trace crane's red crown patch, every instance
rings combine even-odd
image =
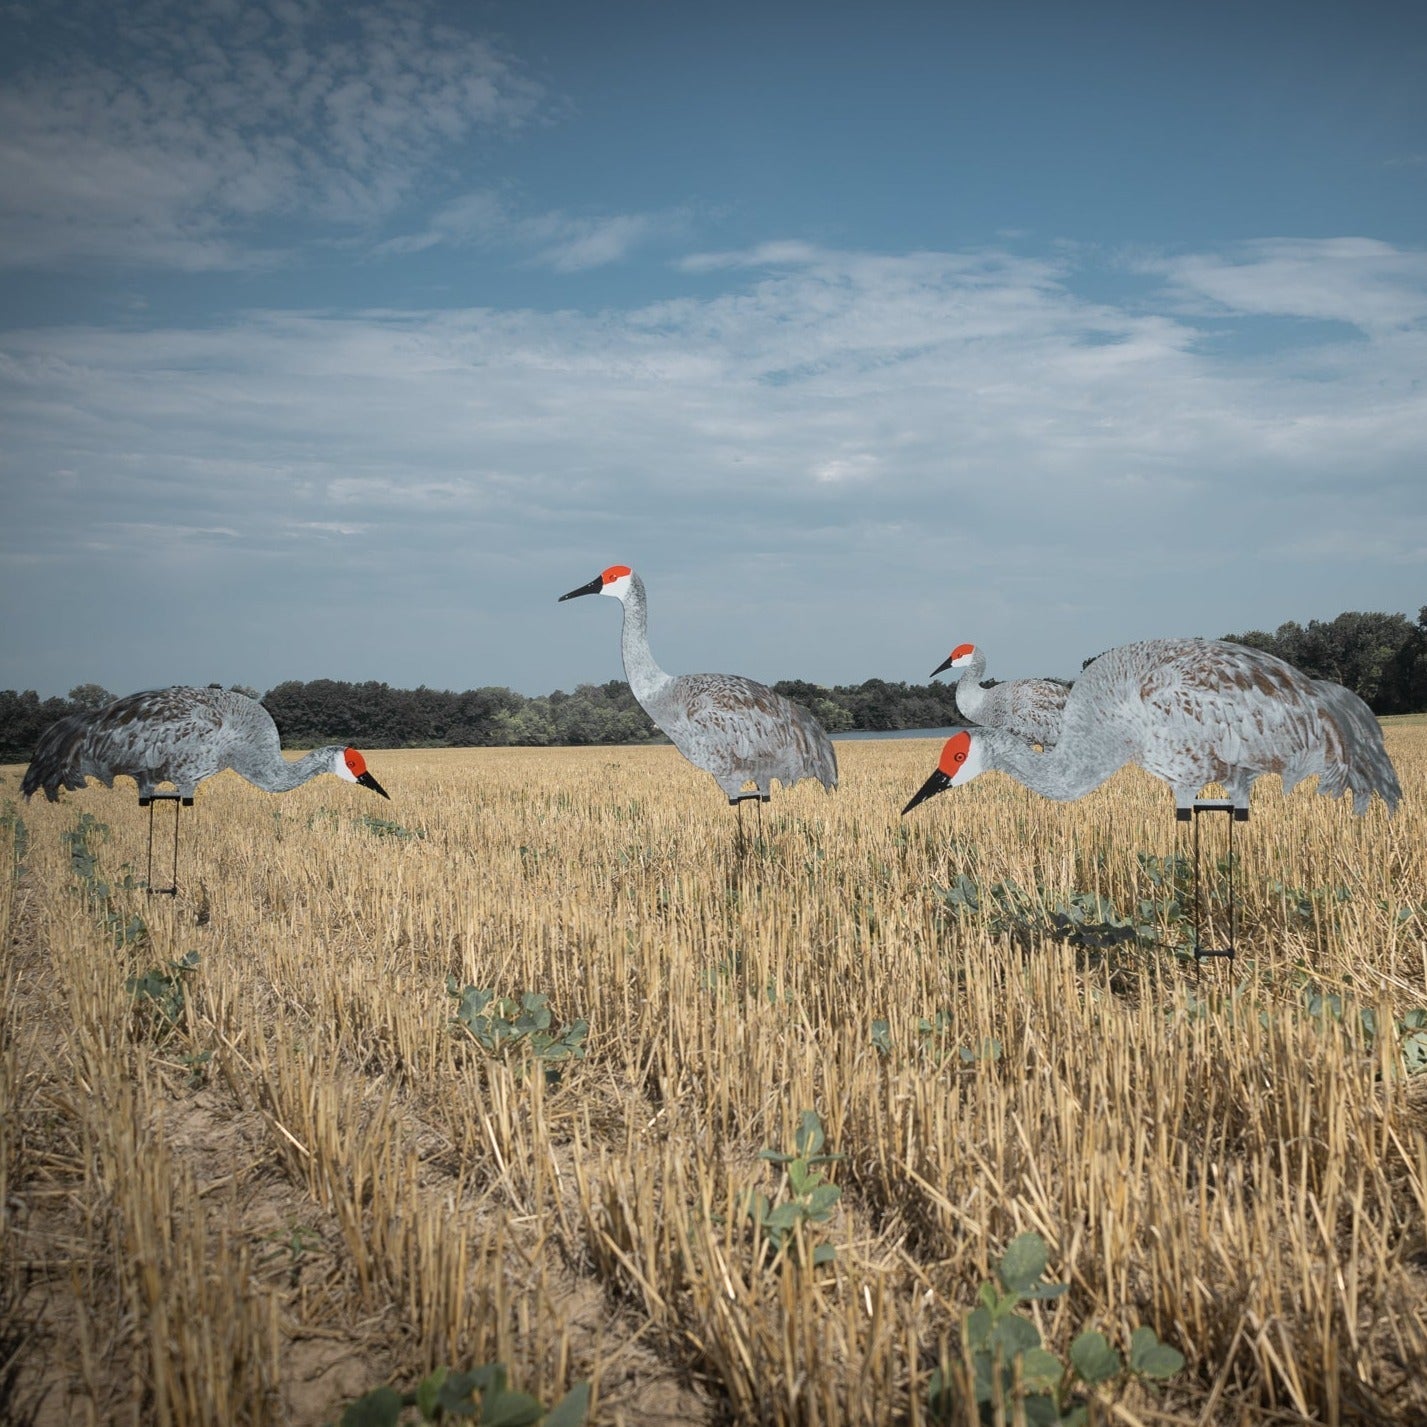
[[[603,584],[609,584],[632,573],[630,567],[619,565],[615,565],[603,570],[601,578]]]
[[[954,777],[964,764],[968,756],[971,744],[971,736],[969,732],[963,731],[953,735],[945,744],[938,765],[939,771],[950,777]]]

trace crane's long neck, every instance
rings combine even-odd
[[[289,791],[324,773],[333,771],[333,760],[337,749],[335,745],[313,750],[295,762],[285,759],[274,749],[270,756],[249,758],[241,763],[235,759],[234,768],[243,777],[265,791],[277,793]]]
[[[985,656],[978,650],[967,667],[962,673],[956,684],[956,703],[964,717],[977,722],[988,692],[982,688],[980,682],[985,673],[986,663]]]
[[[1091,738],[1064,739],[1053,748],[1039,754],[1024,740],[999,728],[979,728],[974,732],[980,749],[983,768],[1004,771],[1041,796],[1060,801],[1075,800],[1097,787],[1131,759],[1116,751],[1109,743]]]
[[[623,608],[621,647],[623,665],[630,688],[641,705],[645,705],[671,680],[654,659],[647,639],[647,615],[645,589],[638,575],[631,574],[629,587],[622,600]]]

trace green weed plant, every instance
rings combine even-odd
[[[1185,1360],[1177,1350],[1161,1342],[1151,1327],[1141,1326],[1133,1331],[1124,1357],[1098,1329],[1081,1332],[1070,1345],[1067,1363],[1043,1346],[1040,1330],[1021,1305],[1057,1299],[1066,1293],[1068,1285],[1045,1280],[1048,1250],[1040,1235],[1025,1232],[1010,1242],[995,1269],[996,1281],[982,1284],[978,1305],[961,1320],[961,1362],[944,1363],[931,1373],[926,1398],[933,1422],[966,1421],[965,1406],[973,1404],[976,1419],[986,1424],[1025,1420],[1032,1427],[1083,1427],[1101,1393],[1123,1385],[1132,1379],[1165,1380],[1180,1372]]]
[[[447,976],[447,991],[458,1003],[452,1026],[475,1041],[490,1057],[518,1065],[529,1059],[541,1062],[548,1083],[559,1081],[562,1063],[585,1058],[588,1023],[582,1018],[563,1028],[555,1021],[546,995],[529,991],[518,998],[496,996],[494,990],[468,985],[459,989],[455,976]]]
[[[819,1116],[811,1109],[802,1112],[791,1152],[763,1148],[758,1158],[785,1167],[787,1197],[775,1202],[759,1190],[750,1191],[744,1201],[744,1211],[773,1247],[776,1255],[796,1250],[809,1226],[828,1222],[841,1195],[840,1187],[828,1181],[819,1166],[836,1162],[845,1156],[823,1151],[825,1135]],[[814,1267],[835,1261],[836,1249],[829,1243],[814,1244],[810,1261]]]
[[[483,1427],[582,1427],[587,1418],[590,1393],[589,1382],[579,1382],[548,1412],[534,1396],[509,1388],[505,1366],[496,1362],[459,1372],[442,1365],[423,1379],[414,1390],[402,1392],[390,1386],[379,1387],[352,1402],[339,1418],[338,1427],[397,1427],[409,1409],[415,1408],[422,1423],[471,1422]]]

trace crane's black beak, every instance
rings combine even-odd
[[[934,669],[929,677],[932,678],[951,667],[953,658],[949,656],[945,659]]]
[[[950,777],[937,768],[903,809],[902,814],[904,815],[929,798],[945,790],[951,783]]]
[[[390,801],[390,796],[369,771],[365,771],[355,780],[360,784],[376,792]]]
[[[597,577],[585,585],[575,589],[559,597],[558,602],[581,596],[599,593],[603,586],[603,575]]]

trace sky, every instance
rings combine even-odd
[[[869,677],[922,682],[955,643],[981,644],[996,678],[1075,674],[1086,657],[1143,637],[1241,632],[1361,610],[1418,615],[1427,586],[1427,8],[1403,3],[839,3],[329,0],[0,0],[0,686],[52,695],[95,682],[116,694],[177,682],[251,685],[320,678],[538,693],[621,677],[615,602],[556,600],[617,562],[645,579],[653,652],[666,669],[855,684]]]

